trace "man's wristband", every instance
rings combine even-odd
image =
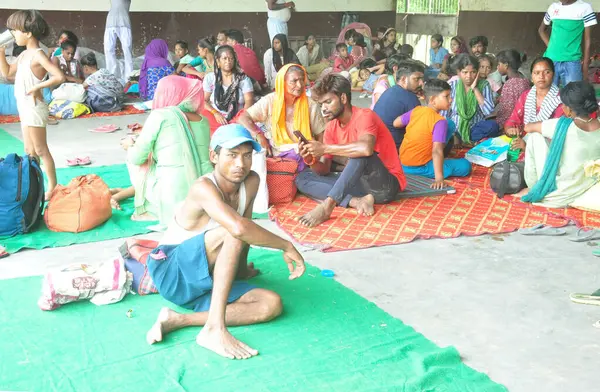
[[[304,163],[308,166],[311,166],[315,164],[317,160],[314,156],[311,155],[310,157],[311,159],[312,160],[308,161],[305,159],[303,159]]]

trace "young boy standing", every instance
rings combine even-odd
[[[590,57],[591,35],[591,27],[597,24],[596,16],[590,4],[580,0],[561,0],[550,5],[538,30],[540,36],[546,45],[547,49],[544,56],[554,60],[555,70],[554,84],[564,86],[573,81],[587,80]],[[551,35],[547,31],[547,26],[552,25]],[[582,36],[583,38],[583,56],[582,53]]]
[[[469,175],[471,171],[471,163],[465,159],[444,159],[444,147],[453,135],[454,130],[449,130],[448,121],[438,113],[450,108],[452,102],[450,84],[434,78],[426,83],[424,89],[425,96],[428,106],[419,106],[397,118],[393,125],[399,128],[406,127],[406,132],[399,151],[401,164],[405,173],[417,175],[436,179],[430,188],[441,189],[445,186],[444,179],[451,176],[462,177]]]
[[[15,87],[14,92],[22,128],[25,151],[28,155],[41,159],[45,169],[48,180],[48,185],[46,195],[46,201],[57,184],[55,165],[47,144],[46,128],[49,112],[42,95],[42,89],[57,86],[65,82],[66,78],[61,69],[51,62],[40,46],[40,40],[48,36],[49,27],[39,11],[33,10],[21,10],[12,14],[7,21],[7,27],[14,37],[16,44],[27,48],[18,58],[15,64],[9,65],[5,59],[5,47],[0,47],[0,73],[5,77],[15,76]],[[45,81],[47,73],[52,75]]]

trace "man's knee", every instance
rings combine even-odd
[[[296,176],[295,183],[298,189],[302,192],[307,189],[309,185],[317,174],[316,174],[309,169],[306,169],[301,172]]]
[[[257,315],[260,321],[264,322],[272,320],[282,314],[283,308],[283,304],[280,296],[276,293],[272,291],[268,290],[261,290],[261,296],[259,300],[259,314]]]

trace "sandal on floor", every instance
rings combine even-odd
[[[120,129],[120,127],[112,124],[108,124],[96,128],[90,129],[91,132],[102,133],[111,133]]]
[[[600,249],[595,249],[597,250],[592,251],[592,255],[597,256],[595,257],[600,257]]]
[[[134,124],[129,124],[127,127],[130,131],[134,133],[138,133],[141,131],[142,127],[143,126],[139,123],[132,123]]]
[[[592,228],[579,228],[574,236],[567,238],[573,242],[585,242],[595,240],[600,240],[600,231],[596,229]]]
[[[518,230],[518,233],[523,235],[530,236],[561,236],[566,234],[566,230],[560,228],[556,228],[542,224],[538,224],[534,226],[529,228],[523,228]]]
[[[88,156],[82,158],[78,157],[77,157],[73,159],[67,159],[67,165],[71,167],[78,166],[86,166],[91,164],[92,163],[90,158]]]
[[[583,304],[600,306],[600,296],[580,293],[571,293],[570,296],[570,300],[575,303]]]

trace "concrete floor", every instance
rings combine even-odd
[[[600,374],[596,368],[600,331],[591,325],[600,318],[600,308],[570,303],[569,292],[589,293],[600,287],[600,260],[591,255],[593,243],[573,243],[564,238],[540,237],[529,238],[512,234],[439,240],[420,240],[409,244],[326,254],[313,251],[303,252],[307,261],[317,267],[333,269],[340,282],[416,329],[441,346],[453,345],[460,351],[468,365],[487,374],[494,380],[517,392],[596,391],[600,382]],[[123,163],[125,154],[119,147],[119,140],[126,134],[125,130],[109,134],[92,134],[88,129],[107,123],[116,124],[126,129],[127,124],[144,121],[146,115],[61,121],[60,125],[48,128],[48,139],[58,167],[64,167],[66,158],[78,155],[89,155],[96,166]],[[99,260],[111,253],[122,239],[39,251],[22,251],[0,261],[0,279],[42,274],[49,269],[95,254]],[[10,133],[20,138],[19,124],[1,126]],[[260,221],[263,226],[282,234],[270,221]]]

